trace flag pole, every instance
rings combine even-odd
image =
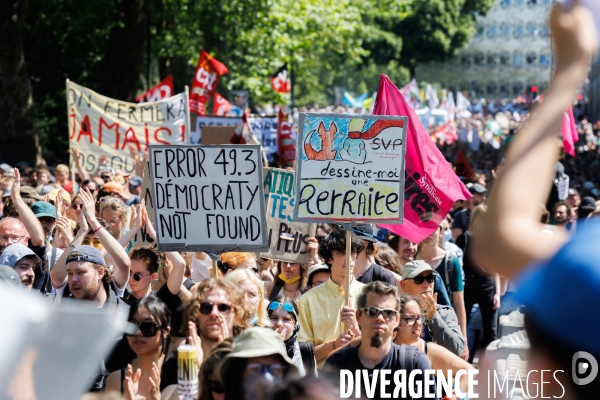
[[[293,121],[294,115],[293,108],[294,110],[294,70],[293,65],[292,58],[290,58],[290,113],[292,117],[292,121]]]

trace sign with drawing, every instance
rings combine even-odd
[[[304,222],[319,222],[350,223],[362,221],[374,222],[403,223],[403,214],[404,172],[406,148],[406,131],[407,117],[342,115],[338,114],[318,114],[300,113],[296,163],[297,169],[294,220]]]

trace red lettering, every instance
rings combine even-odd
[[[73,127],[71,135],[69,139],[71,140],[75,137],[77,121],[76,122],[76,117],[73,109],[71,109],[72,113],[68,116],[72,118],[72,123]]]
[[[116,135],[115,134],[116,140],[115,149],[117,149],[118,151],[120,138],[119,127],[120,127],[118,122],[114,122],[114,123],[110,125],[104,120],[102,116],[100,116],[99,119],[99,146],[102,146],[103,125],[107,127],[106,128],[110,130],[115,129]]]
[[[165,130],[170,137],[172,134],[169,128],[165,127],[161,127],[156,130],[154,134],[154,139],[155,137],[156,142],[167,145],[170,145],[170,143],[165,141],[160,140],[158,137],[158,133],[163,130]]]
[[[185,142],[185,125],[182,125],[181,128],[181,139],[184,144]]]
[[[90,122],[89,120],[89,116],[86,115],[83,120],[82,120],[80,125],[80,129],[77,140],[78,142],[80,141],[82,136],[89,136],[89,139],[90,143],[93,143],[93,139]]]
[[[145,138],[146,144],[146,150],[148,149],[149,141],[149,134],[148,125],[146,122],[144,125]]]
[[[131,127],[126,131],[125,135],[125,139],[124,141],[121,149],[124,150],[127,143],[134,143],[137,147],[138,152],[141,151],[141,147],[139,142],[136,137],[135,133],[132,127]]]

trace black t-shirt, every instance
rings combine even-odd
[[[171,309],[171,337],[183,337],[180,331],[183,324],[183,313],[184,305],[178,295]],[[183,284],[189,291],[196,282],[193,279],[186,279]],[[167,286],[165,283],[161,289]]]
[[[388,382],[385,392],[391,397],[395,389],[394,378],[395,371],[402,370],[406,370],[405,384],[408,385],[408,381],[411,371],[416,370],[431,370],[432,368],[426,355],[413,346],[405,345],[398,345],[393,342],[390,351],[382,361],[372,369],[365,368],[361,362],[357,352],[360,346],[346,348],[328,358],[323,369],[323,373],[335,382],[338,383],[341,378],[340,370],[349,370],[356,380],[356,370],[367,370],[372,383],[374,382],[373,377],[373,370],[380,370],[379,375],[382,369],[392,371],[384,377]],[[380,375],[378,376],[373,397],[367,394],[361,371],[361,394],[372,399],[381,399]],[[417,388],[417,382],[421,382],[422,388],[422,398],[427,398],[436,399],[436,397],[425,397],[424,377],[423,373],[415,376],[415,388]],[[436,388],[434,383],[429,389],[429,393],[435,394]],[[411,398],[408,388],[406,390],[406,398]],[[436,379],[432,376],[429,381],[433,381]],[[354,397],[355,393],[353,389],[351,397]],[[402,390],[400,390],[400,397],[402,394]],[[402,377],[398,379],[402,382]],[[429,372],[431,376],[432,371]]]
[[[361,276],[356,279],[360,282],[366,284],[370,283],[376,280],[395,286],[396,284],[394,276],[391,272],[380,266],[376,264],[372,264],[367,270],[365,270]],[[378,267],[379,269],[379,276],[374,276],[374,270]]]
[[[452,225],[452,229],[460,229],[464,232],[465,232],[469,229],[470,225],[471,210],[468,209],[464,209],[455,214]]]
[[[149,295],[152,295],[163,301],[168,307],[170,310],[174,306],[176,301],[178,298],[178,294],[172,294],[168,288],[167,284],[165,284],[157,291],[152,290]],[[127,304],[131,306],[142,300],[135,297],[131,293],[126,289],[123,295],[123,299]]]

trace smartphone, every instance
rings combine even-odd
[[[600,39],[600,0],[579,0],[579,3],[583,6],[587,8],[593,13],[594,19],[596,23],[596,27],[598,32],[599,38]],[[574,4],[573,0],[557,0],[563,7],[563,9],[567,10],[571,8]]]

